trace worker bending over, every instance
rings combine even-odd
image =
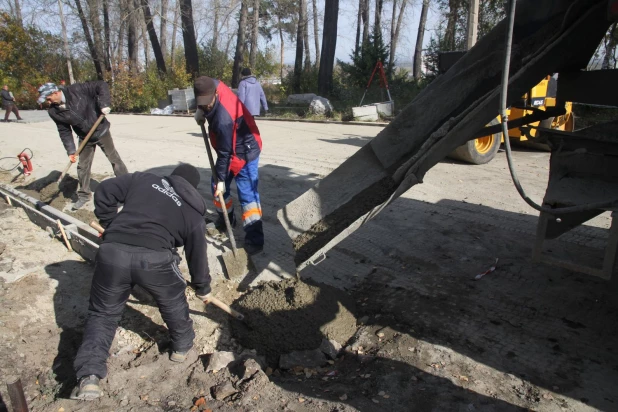
[[[82,342],[74,362],[75,371],[79,382],[71,397],[75,399],[96,399],[102,394],[98,381],[107,375],[106,363],[115,332],[133,285],[138,284],[152,295],[169,330],[172,349],[170,360],[182,363],[192,347],[195,336],[185,294],[187,284],[178,267],[180,259],[175,248],[183,246],[196,296],[204,300],[210,292],[210,277],[207,266],[204,214],[206,210],[206,203],[196,189],[200,180],[200,175],[196,168],[188,164],[181,164],[170,175],[163,178],[150,173],[137,172],[106,180],[99,185],[95,193],[95,213],[105,231],[95,261],[95,272],[92,282],[88,317]],[[124,204],[120,213],[118,209],[120,203]]]

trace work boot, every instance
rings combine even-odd
[[[181,363],[185,361],[187,357],[190,350],[190,349],[187,350],[182,352],[178,351],[172,351],[171,355],[170,356],[170,360],[177,363]]]
[[[83,207],[89,202],[90,198],[88,197],[80,197],[74,204],[73,202],[72,208],[73,210],[77,210]]]
[[[219,232],[223,233],[227,233],[227,229],[224,218],[222,213],[217,213],[220,215],[215,223],[215,227]],[[234,211],[230,211],[228,215],[232,228],[235,228],[237,224],[237,220],[236,220]]]
[[[102,391],[99,384],[100,379],[95,375],[80,377],[78,385],[74,389],[71,394],[70,398],[76,400],[93,400],[98,398],[102,396]]]

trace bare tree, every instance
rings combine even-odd
[[[164,60],[167,55],[167,22],[168,4],[168,0],[161,0],[160,31],[160,47]]]
[[[362,43],[363,45],[367,43],[369,36],[369,0],[360,0],[362,3],[362,12],[361,16],[363,21],[363,26]]]
[[[178,2],[176,2],[174,12],[173,28],[172,32],[171,45],[171,62],[172,66],[174,66],[175,56],[175,51],[177,32],[179,14],[179,10],[180,6]]]
[[[396,8],[397,0],[393,0],[393,6],[391,24],[391,33],[390,37],[391,41],[389,57],[389,66],[388,64],[389,76],[394,70],[395,55],[400,33],[401,26],[407,3],[407,0],[402,0],[397,19],[395,19],[397,7]]]
[[[22,16],[21,7],[19,0],[14,0],[15,2],[15,16],[20,26],[23,26],[23,20]]]
[[[302,27],[303,32],[302,32],[304,47],[305,56],[304,67],[305,70],[309,70],[311,63],[311,55],[309,43],[308,24],[308,11],[307,0],[303,0],[301,3],[301,7],[303,7],[303,13],[304,19]]]
[[[383,5],[383,0],[376,0],[375,5],[376,3],[374,21],[374,26],[376,30],[381,30],[381,21]]]
[[[104,63],[104,58],[105,54],[104,50],[104,46],[102,38],[102,32],[103,32],[99,15],[100,5],[100,0],[87,0],[89,15],[90,26],[92,30],[95,51],[96,53],[96,58],[100,65],[104,65],[107,72],[108,67]]]
[[[166,73],[166,69],[165,60],[160,46],[155,28],[150,9],[148,2],[148,0],[141,0],[142,7],[148,34],[150,39],[151,46],[152,46],[156,61],[158,71],[162,74]]]
[[[253,5],[253,14],[252,29],[251,34],[250,45],[249,64],[251,68],[255,68],[257,47],[258,36],[259,24],[259,16],[260,0],[254,0]]]
[[[103,0],[103,7],[104,29],[104,57],[103,55],[106,71],[111,72],[111,50],[110,52],[111,44],[111,34],[110,30],[109,9],[109,0]]]
[[[65,20],[63,10],[62,4],[60,0],[58,0],[59,13],[61,24],[64,44],[64,48],[65,54],[67,61],[67,66],[69,77],[70,84],[76,83],[73,74],[71,59],[70,51],[69,46]]]
[[[304,13],[305,8],[306,10],[306,0],[300,0],[300,6],[298,9],[298,18],[296,38],[296,52],[294,69],[294,73],[293,86],[295,93],[300,93],[301,87],[302,66],[303,50],[303,36],[304,28],[303,28],[305,20]]]
[[[220,4],[219,0],[214,0],[214,12],[213,33],[212,44],[214,48],[218,50],[219,32],[219,28],[220,8]]]
[[[193,17],[192,4],[191,0],[180,0],[180,11],[185,52],[186,66],[186,72],[194,78],[199,74],[199,64],[194,24]]]
[[[364,0],[359,0],[359,4],[357,16],[356,36],[355,43],[354,56],[357,57],[359,53],[360,49],[361,24],[362,18],[362,13]]]
[[[233,88],[237,87],[240,80],[240,75],[241,67],[243,63],[243,57],[245,45],[245,35],[246,27],[248,16],[248,11],[247,0],[241,0],[241,6],[239,23],[236,48],[234,59],[233,67],[232,80],[231,84]]]
[[[417,39],[414,53],[413,74],[414,77],[417,81],[421,79],[422,73],[421,66],[422,68],[422,46],[424,37],[427,18],[428,9],[429,9],[430,0],[423,0],[417,36]]]
[[[140,38],[143,43],[144,59],[144,66],[147,70],[151,60],[150,55],[150,48],[148,42],[147,30],[145,17],[141,5],[141,0],[134,0],[134,5],[136,13],[137,22],[140,28]]]
[[[325,4],[324,25],[320,63],[318,78],[318,90],[321,95],[328,95],[332,90],[332,84],[336,45],[339,8],[339,0],[326,0]]]
[[[445,46],[446,50],[450,51],[455,49],[456,43],[456,31],[459,14],[462,1],[460,0],[448,0],[449,8],[447,19],[447,26],[445,32]]]
[[[315,53],[316,59],[315,64],[316,68],[320,68],[320,56],[319,33],[318,26],[319,24],[317,8],[317,0],[312,0],[313,12],[313,25],[314,31]]]
[[[127,20],[127,48],[129,68],[131,72],[136,72],[138,67],[138,42],[135,17],[135,11],[133,5],[133,0],[121,0],[124,7],[124,14]]]
[[[104,80],[103,71],[100,63],[100,59],[98,58],[94,43],[91,36],[87,20],[80,2],[80,0],[75,0],[76,7],[78,12],[78,14],[86,40],[90,54],[94,64],[96,73],[99,80]]]

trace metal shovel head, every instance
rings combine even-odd
[[[246,251],[242,248],[238,248],[235,256],[233,251],[225,252],[222,257],[226,269],[230,280],[234,280],[243,277],[249,273],[252,268],[252,264]]]

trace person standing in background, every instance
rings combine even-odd
[[[19,111],[15,103],[14,95],[8,90],[8,85],[4,85],[2,91],[0,92],[2,100],[2,105],[5,110],[4,122],[8,122],[8,119],[11,112],[15,114],[18,120],[24,120],[20,116]]]
[[[251,70],[248,68],[244,68],[241,72],[242,78],[238,88],[238,97],[247,108],[253,116],[260,116],[260,102],[263,107],[265,112],[268,112],[268,107],[265,95],[263,89],[257,80],[256,77],[251,74]]]

